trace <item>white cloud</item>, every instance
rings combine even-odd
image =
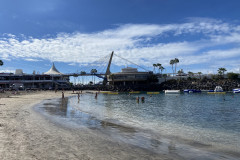
[[[15,70],[0,70],[0,73],[15,73]]]
[[[203,19],[197,18],[195,19],[191,19],[189,22],[180,24],[166,24],[162,25],[150,24],[130,24],[122,25],[116,28],[94,33],[74,33],[70,34],[64,33],[59,34],[56,38],[50,38],[40,39],[29,37],[21,41],[14,35],[9,35],[0,39],[0,59],[6,59],[23,58],[27,61],[39,61],[39,59],[46,60],[64,62],[69,63],[69,65],[86,64],[91,63],[114,51],[120,56],[132,61],[137,64],[150,67],[154,63],[160,63],[168,67],[170,59],[177,57],[181,60],[179,64],[184,66],[203,63],[208,64],[216,60],[224,62],[225,58],[239,60],[240,29],[239,31],[240,26],[226,23],[219,20],[209,19]],[[117,65],[121,65],[125,62],[116,58],[113,62]],[[226,49],[221,49],[225,47]]]
[[[42,61],[42,60],[30,58],[25,58],[24,60],[32,62],[35,62]]]

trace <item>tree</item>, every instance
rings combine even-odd
[[[165,68],[162,66],[161,65],[159,69],[161,70],[161,75],[162,73]]]
[[[238,79],[239,74],[235,73],[227,73],[227,77],[230,79],[236,80],[237,79]]]
[[[93,85],[93,82],[91,80],[88,85]]]
[[[0,66],[2,66],[4,64],[2,60],[0,60]]]
[[[173,58],[171,61],[170,59],[170,65],[172,65],[173,77],[174,75],[174,73],[173,66],[175,62]]]
[[[179,74],[181,77],[184,72],[181,68],[178,72],[178,76]]]
[[[175,68],[175,72],[176,74],[177,63],[179,63],[179,59],[177,58],[174,59]]]
[[[155,73],[155,67],[157,67],[157,64],[153,64],[154,70]]]
[[[157,63],[157,66],[160,74],[160,69],[162,65],[159,63]]]
[[[224,72],[228,71],[224,68],[220,68],[219,67],[218,72],[220,76],[224,76]]]
[[[188,74],[191,78],[192,77],[194,76],[194,73],[189,71]]]

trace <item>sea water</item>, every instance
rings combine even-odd
[[[64,116],[76,122],[80,125],[84,125],[104,129],[111,129],[115,135],[119,133],[128,142],[133,142],[137,140],[139,144],[141,143],[149,147],[143,137],[154,136],[157,141],[151,140],[150,148],[154,144],[159,142],[157,137],[163,137],[176,140],[180,142],[186,142],[189,144],[196,144],[196,146],[210,146],[219,150],[234,152],[239,153],[240,149],[240,94],[209,94],[205,93],[181,94],[166,94],[162,93],[157,95],[137,94],[120,94],[116,95],[100,94],[95,98],[95,94],[82,94],[79,99],[75,96],[71,97],[64,101],[65,105],[62,110],[55,111],[61,116]],[[133,132],[135,133],[127,134],[123,132]],[[141,101],[141,97],[145,97],[144,101]],[[135,99],[139,97],[139,102]]]

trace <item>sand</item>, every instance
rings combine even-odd
[[[237,154],[233,157],[222,152],[218,153],[201,149],[202,148],[209,148],[199,145],[186,145],[186,142],[176,144],[175,141],[163,142],[165,141],[162,136],[159,142],[150,137],[151,144],[143,139],[138,141],[141,145],[132,144],[122,140],[109,135],[107,131],[106,132],[84,126],[77,124],[75,126],[71,123],[67,123],[67,119],[61,122],[51,119],[51,117],[42,114],[36,110],[36,105],[44,101],[62,97],[62,92],[46,91],[33,91],[31,92],[21,92],[15,95],[10,92],[4,93],[0,93],[0,160],[33,160],[37,159],[42,160],[68,159],[72,160],[76,159],[87,160],[116,160],[120,159],[127,160],[134,159],[138,160],[153,159],[153,160],[158,159],[160,160],[165,159],[238,159],[239,155]],[[155,151],[143,146],[153,145],[156,143],[160,152]],[[72,91],[68,92],[64,91],[65,97],[73,96]]]
[[[104,160],[111,159],[163,159],[178,159],[177,157],[154,153],[148,150],[119,141],[112,139],[105,135],[90,129],[76,128],[67,127],[51,121],[34,110],[33,106],[45,99],[61,98],[62,94],[61,92],[45,91],[36,91],[28,93],[22,91],[20,94],[14,95],[10,93],[1,93],[0,104],[0,160],[11,160],[50,159],[81,159],[85,160],[90,159]],[[65,92],[65,96],[72,96],[71,92]]]

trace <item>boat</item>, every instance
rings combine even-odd
[[[233,89],[233,93],[240,93],[240,88],[235,88],[237,89]]]
[[[187,93],[200,93],[201,91],[202,90],[192,89],[185,89],[184,92]]]
[[[178,93],[176,94],[180,93],[180,90],[165,90],[165,94],[175,94]]]
[[[221,86],[216,86],[214,90],[209,90],[208,93],[211,94],[224,94],[227,92],[224,92]]]
[[[148,92],[146,93],[151,95],[152,94],[159,94],[161,92]]]
[[[130,91],[129,94],[139,94],[141,92],[139,91]]]
[[[113,95],[118,95],[120,93],[116,92],[108,92],[108,94]]]

